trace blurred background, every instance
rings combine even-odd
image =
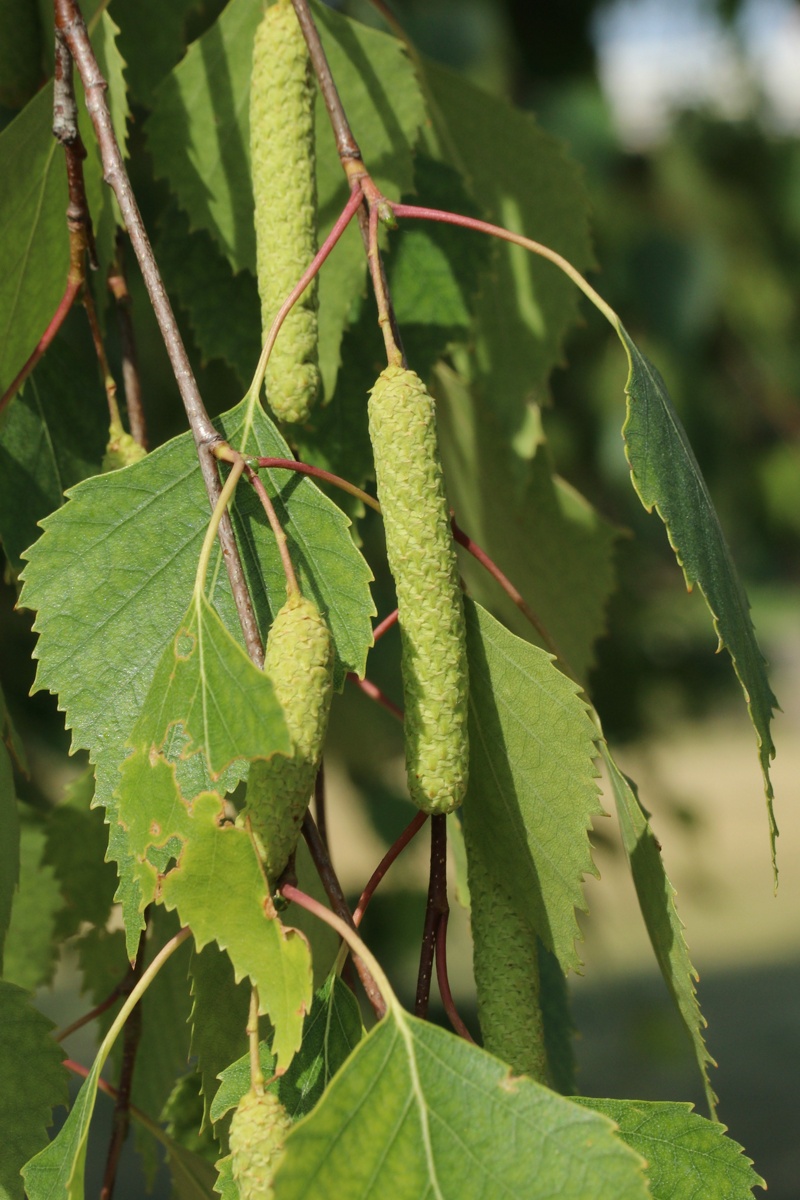
[[[586,306],[555,377],[545,425],[559,471],[613,521],[634,535],[619,542],[619,583],[592,682],[593,695],[621,765],[636,781],[660,839],[699,981],[721,1118],[755,1161],[776,1200],[800,1195],[800,1154],[795,1127],[800,1101],[800,301],[800,5],[789,0],[574,0],[394,0],[393,8],[419,50],[531,111],[584,168],[598,270],[590,276],[648,356],[660,366],[687,429],[751,599],[754,620],[782,709],[775,726],[780,888],[774,895],[762,787],[753,738],[727,654],[718,656],[702,599],[687,595],[660,523],[643,512],[631,488],[620,437],[623,414],[619,352],[606,323]],[[601,879],[588,881],[584,974],[571,982],[578,1039],[579,1090],[586,1094],[692,1100],[704,1111],[690,1053],[654,963],[612,820],[599,820],[594,836]],[[363,886],[364,860],[375,862],[411,816],[403,791],[400,737],[390,718],[359,695],[347,694],[334,705],[330,832],[335,862],[351,895]],[[29,802],[56,802],[76,767],[52,697],[25,698],[32,680],[30,615],[13,612],[14,588],[2,589],[0,652],[10,708],[31,747],[34,779]],[[395,867],[373,902],[365,930],[408,1000],[423,912],[427,852],[422,839]],[[133,280],[145,388],[157,441],[182,429],[163,352]],[[474,1029],[467,921],[454,903],[451,966],[456,1000]],[[61,1025],[83,1010],[67,955],[40,1004]],[[223,362],[198,363],[202,391],[217,412],[239,400],[241,384]],[[378,27],[382,21],[366,0],[348,0],[333,6]],[[219,13],[220,0],[205,0],[192,15],[194,37]],[[148,223],[158,214],[159,190],[148,181],[139,194]],[[398,767],[375,777],[375,754]]]

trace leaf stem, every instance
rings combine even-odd
[[[355,184],[350,196],[341,213],[324,242],[309,266],[281,306],[273,320],[265,342],[247,395],[257,397],[261,388],[271,352],[286,316],[316,275],[347,227],[362,201],[361,189]]]
[[[281,885],[281,892],[285,898],[299,905],[332,927],[347,944],[354,955],[354,961],[368,971],[372,978],[381,1003],[380,1013],[373,1001],[373,1007],[380,1019],[386,1012],[389,1006],[399,1006],[386,976],[379,964],[352,926],[316,900],[289,883]]]
[[[284,469],[307,475],[328,483],[348,493],[361,501],[367,506],[380,513],[381,509],[379,502],[367,492],[345,479],[322,468],[293,459],[262,457],[256,460],[259,469]]]
[[[373,640],[375,643],[393,626],[398,622],[399,610],[395,609],[376,626],[373,628]]]
[[[572,264],[550,247],[504,228],[478,219],[450,212],[418,206],[388,202],[395,217],[433,220],[477,231],[520,246],[551,262],[567,275],[592,303],[606,318],[616,331],[619,326],[619,317]]]
[[[204,590],[206,577],[210,556],[220,523],[227,510],[227,506],[233,496],[239,479],[245,468],[245,459],[241,456],[236,456],[231,468],[228,478],[221,490],[209,523],[200,553],[195,582],[195,592],[200,593]]]
[[[300,590],[289,551],[285,532],[278,518],[267,490],[255,471],[247,464],[245,468],[249,480],[256,492],[264,509],[277,544],[279,551],[287,585],[287,594],[298,594]]]
[[[132,1010],[124,1028],[122,1060],[111,1134],[100,1196],[100,1200],[111,1200],[114,1191],[120,1155],[128,1133],[130,1118],[130,1097],[134,1071],[142,1030],[142,1016],[140,1004],[138,1002]],[[136,958],[132,971],[134,981],[138,981],[142,973],[147,931],[145,926],[141,934]]]
[[[117,397],[117,385],[110,368],[92,294],[88,288],[84,288],[82,302],[87,316],[91,335],[106,394],[109,413],[110,429],[122,432],[123,428]]]
[[[455,1031],[464,1039],[475,1044],[475,1040],[457,1011],[450,986],[447,968],[446,941],[449,914],[449,910],[441,914],[436,931],[435,946],[437,981],[444,1008]]]
[[[106,181],[116,196],[164,342],[197,449],[200,466],[212,511],[219,497],[220,483],[215,464],[209,450],[223,441],[206,412],[178,327],[125,167],[105,95],[107,84],[99,68],[77,0],[54,0],[56,27],[68,48],[81,76],[84,87],[86,106],[94,127]],[[232,591],[248,652],[254,661],[263,661],[263,649],[230,518],[225,512],[219,524],[219,534]]]
[[[400,854],[413,839],[428,819],[428,814],[419,811],[398,837],[383,857],[370,878],[361,895],[353,915],[354,924],[358,928],[374,893],[391,866]]]
[[[402,722],[404,718],[403,710],[387,697],[378,686],[366,678],[363,679],[351,671],[346,677],[371,699],[378,703],[394,716]]]

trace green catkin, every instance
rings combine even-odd
[[[470,840],[466,829],[471,920],[473,939],[473,964],[478,1004],[478,1016],[485,1048],[510,1065],[515,1073],[525,1074],[548,1087],[551,1083],[541,1006],[537,939],[530,927],[519,915],[508,897],[495,886]]]
[[[267,640],[264,667],[282,707],[294,751],[291,757],[276,755],[268,760],[256,760],[251,767],[247,793],[247,805],[240,819],[249,817],[251,827],[260,844],[267,877],[274,882],[283,870],[297,842],[300,828],[313,788],[322,753],[333,688],[333,644],[327,624],[312,601],[294,592],[276,615]]]
[[[252,178],[254,191],[258,289],[261,301],[263,334],[265,339],[275,315],[316,254],[316,191],[314,145],[314,86],[306,44],[292,5],[288,0],[280,0],[266,9],[255,36],[250,104],[250,133]],[[281,421],[305,422],[319,387],[317,304],[316,278],[288,313],[273,349],[266,371],[266,393],[273,412]]]
[[[291,1126],[291,1120],[281,1102],[270,1092],[259,1093],[252,1089],[241,1100],[232,1119],[229,1136],[232,1161],[231,1166],[233,1177],[238,1187],[241,1200],[273,1200],[272,1182],[283,1151],[286,1136]]]
[[[437,440],[435,406],[421,379],[413,371],[391,365],[382,372],[372,390],[369,403],[369,420],[379,498],[382,507],[389,564],[396,586],[402,646],[406,760],[409,789],[416,806],[427,812],[441,815],[459,806],[466,791],[469,757],[467,723],[468,687],[464,610]]]

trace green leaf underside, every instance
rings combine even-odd
[[[488,1196],[585,1198],[589,1196],[613,1196],[622,1200],[641,1200],[648,1195],[639,1157],[617,1139],[607,1122],[583,1123],[583,1110],[523,1077],[512,1078],[504,1065],[481,1050],[392,1006],[390,1014],[359,1044],[314,1110],[291,1130],[274,1185],[276,1200],[316,1200],[336,1194],[347,1179],[347,1194],[368,1200],[389,1196],[394,1200],[417,1200],[423,1196],[446,1200],[484,1200]]]
[[[581,884],[585,874],[595,874],[587,832],[594,814],[601,812],[594,765],[596,732],[575,684],[555,669],[550,655],[512,635],[479,606],[466,602],[470,689],[470,780],[462,818],[469,830],[468,842],[478,847],[485,870],[505,890],[513,880],[512,901],[519,912],[558,959],[563,971],[580,966],[574,942],[581,937],[574,909],[586,909]]]
[[[180,205],[189,215],[191,229],[210,232],[236,272],[245,269],[255,274],[255,245],[249,157],[249,86],[254,32],[262,14],[262,0],[232,0],[214,26],[190,48],[185,58],[162,83],[146,131],[157,174],[167,178]],[[314,5],[314,15],[348,116],[378,186],[396,200],[413,185],[412,148],[425,113],[412,65],[397,41],[318,5]],[[319,355],[326,398],[332,395],[338,369],[341,338],[354,301],[363,290],[367,262],[356,230],[349,230],[322,271],[320,284]],[[341,169],[322,98],[318,96],[316,116],[316,158],[321,243],[347,200],[348,188]],[[200,330],[200,344],[206,354],[212,349]],[[185,137],[176,146],[175,129],[185,130]],[[233,357],[233,336],[225,357]],[[190,304],[190,314],[199,306],[199,300]]]
[[[257,856],[246,830],[219,824],[224,816],[220,795],[208,792],[196,796],[187,804],[179,790],[173,766],[159,756],[136,750],[123,765],[119,799],[119,819],[127,829],[134,874],[140,888],[142,909],[155,898],[178,912],[182,925],[190,925],[199,951],[213,940],[229,954],[237,981],[247,974],[259,991],[261,1011],[268,1013],[276,1030],[275,1047],[279,1067],[285,1067],[299,1045],[304,1015],[311,1004],[311,964],[306,942],[299,934],[266,915],[271,902]],[[170,870],[165,869],[173,857],[177,860]]]
[[[95,354],[87,343],[88,356],[57,339],[3,417],[0,433],[0,535],[8,559],[17,571],[23,566],[19,556],[40,534],[37,523],[63,504],[63,491],[100,469],[108,436],[108,413],[106,399],[99,379]]]
[[[6,1200],[23,1200],[23,1182],[19,1173],[26,1161],[46,1143],[53,1107],[67,1104],[67,1074],[62,1066],[63,1052],[50,1035],[53,1023],[34,1009],[26,992],[7,981],[0,981],[0,1121],[3,1133],[0,1157],[0,1195]]]
[[[5,391],[36,345],[52,317],[65,286],[68,263],[68,242],[64,214],[67,202],[67,187],[62,155],[52,134],[53,92],[51,83],[39,92],[0,136],[0,223],[4,232],[0,263],[0,395]]]
[[[333,1077],[362,1038],[362,1025],[359,1007],[354,995],[338,976],[332,974],[315,994],[313,1004],[304,1022],[302,1046],[290,1065],[287,1072],[270,1083],[267,1089],[275,1093],[291,1117],[296,1120],[310,1112]],[[211,1120],[217,1121],[238,1104],[251,1085],[249,1054],[245,1054],[219,1074],[220,1084],[210,1110]],[[260,1043],[261,1070],[267,1080],[275,1073],[275,1059],[266,1043]]]
[[[766,1186],[742,1151],[742,1147],[726,1135],[726,1127],[695,1114],[688,1103],[579,1098],[576,1103],[606,1115],[618,1125],[620,1137],[646,1159],[648,1180],[653,1200],[694,1200],[718,1197],[728,1200],[750,1200],[754,1186]]]
[[[710,1113],[714,1117],[717,1098],[710,1083],[708,1067],[717,1065],[706,1048],[702,1032],[706,1025],[696,995],[695,982],[698,976],[691,962],[682,924],[675,903],[675,891],[666,875],[660,849],[647,817],[632,786],[616,765],[605,742],[600,742],[600,749],[610,778],[617,809],[621,835],[642,914],[660,970],[689,1037],[701,1076]]]
[[[118,783],[118,768],[146,701],[159,661],[180,627],[193,589],[198,557],[210,512],[189,433],[164,445],[130,468],[84,481],[70,492],[69,502],[44,522],[45,533],[27,554],[21,603],[38,610],[35,626],[39,633],[37,686],[57,693],[73,736],[73,748],[87,747],[96,766],[96,802],[106,806],[111,824],[110,855],[123,866],[120,892],[130,936],[136,936],[131,914],[140,911],[138,888],[131,883],[125,836],[116,823],[113,795]],[[370,570],[350,538],[347,517],[308,480],[283,472],[273,475],[281,497],[275,501],[303,593],[312,596],[329,622],[336,650],[335,679],[340,688],[348,670],[363,674],[367,651],[372,642]],[[234,522],[262,636],[285,599],[285,578],[273,535],[252,490],[241,484],[234,506]],[[287,458],[290,450],[261,410],[243,403],[219,421],[231,443],[251,453]],[[241,633],[221,555],[215,551],[209,575],[208,598],[231,636],[241,642]],[[213,783],[202,766],[202,754],[178,762],[180,782],[191,796]]]
[[[661,376],[635,345],[619,321],[616,329],[627,353],[630,369],[626,390],[628,403],[623,435],[634,487],[648,512],[655,507],[664,524],[690,590],[697,582],[711,613],[720,648],[727,648],[743,690],[757,738],[767,803],[774,866],[778,830],[773,811],[773,792],[768,766],[776,751],[770,733],[771,716],[778,704],[768,683],[764,658],[757,643],[747,599],[699,467]]]
[[[269,758],[276,753],[291,753],[291,742],[280,705],[268,676],[254,665],[239,643],[228,632],[203,593],[196,593],[171,643],[166,647],[131,737],[132,746],[162,752],[170,729],[180,726],[184,739],[180,755],[184,759],[203,751],[211,778],[216,780],[235,759]]]

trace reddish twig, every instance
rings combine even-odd
[[[141,1003],[137,1003],[125,1024],[120,1078],[116,1096],[112,1130],[100,1196],[100,1200],[111,1200],[115,1184],[120,1155],[127,1136],[130,1120],[130,1096],[136,1059],[142,1031]],[[141,932],[136,958],[130,972],[131,990],[141,976],[144,964],[146,938],[147,932],[146,928]]]
[[[137,444],[148,450],[148,441],[145,415],[142,401],[141,382],[138,364],[138,356],[131,312],[131,299],[124,267],[124,240],[122,232],[118,230],[116,242],[116,258],[107,280],[108,287],[115,299],[122,358],[122,375],[130,432]]]
[[[398,622],[398,609],[396,609],[373,628],[373,639],[375,643],[393,626]]]
[[[138,977],[135,967],[129,967],[124,979],[119,982],[104,1000],[54,1035],[54,1041],[61,1043],[74,1033],[96,1019],[116,1003],[116,1001],[130,994]]]
[[[441,916],[448,912],[447,885],[447,839],[446,816],[436,815],[431,818],[431,849],[429,883],[415,1002],[415,1015],[423,1019],[427,1016],[437,932]]]
[[[369,697],[383,707],[402,722],[404,718],[403,710],[387,697],[378,686],[367,679],[362,679],[354,673],[349,672],[347,678]]]
[[[355,927],[359,925],[374,893],[393,863],[420,830],[428,818],[428,814],[420,811],[398,837],[386,853],[373,873],[362,893],[353,916]]]
[[[456,1032],[467,1041],[476,1044],[474,1039],[457,1011],[450,987],[447,969],[446,939],[449,916],[449,904],[448,910],[440,915],[435,937],[435,947],[437,980],[443,1005],[453,1027]]]
[[[209,450],[223,440],[212,424],[201,398],[166,290],[160,275],[115,135],[105,93],[107,86],[97,63],[83,18],[75,0],[54,0],[56,24],[80,73],[84,87],[87,109],[92,120],[101,156],[105,179],[116,195],[127,231],[130,237],[165,345],[198,452],[199,461],[212,512],[221,490],[217,468]],[[263,664],[263,649],[230,518],[226,511],[219,527],[220,542],[248,653],[259,666]]]
[[[335,872],[325,845],[322,840],[316,825],[310,813],[306,812],[302,827],[302,833],[334,913],[354,931],[356,927],[354,920]],[[354,962],[361,982],[371,1006],[379,1019],[385,1014],[386,1006],[372,974],[360,958],[354,955]],[[287,890],[291,885],[282,885],[280,890],[287,898],[292,899]]]
[[[259,469],[285,469],[316,478],[333,485],[360,500],[366,505],[380,513],[381,509],[378,501],[360,488],[345,479],[322,468],[292,459],[262,457],[255,460]]]
[[[82,280],[69,280],[64,293],[54,315],[36,347],[5,392],[0,400],[0,414],[4,411],[8,404],[33,370],[52,342],[72,307],[82,286]]]

